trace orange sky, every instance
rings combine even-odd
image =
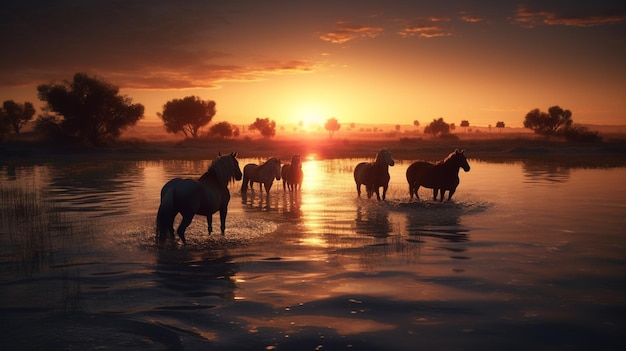
[[[0,101],[8,100],[37,102],[36,85],[71,79],[77,71],[100,77],[121,88],[121,92],[146,107],[145,121],[158,121],[156,114],[171,99],[194,95],[217,102],[216,120],[249,125],[257,117],[268,117],[280,124],[322,122],[334,116],[342,123],[412,124],[416,118],[423,126],[439,116],[456,125],[465,119],[475,126],[486,126],[503,120],[510,127],[521,127],[525,114],[535,107],[545,111],[554,104],[571,110],[576,123],[603,124],[626,124],[626,5],[621,1],[601,1],[576,4],[570,1],[512,1],[484,2],[465,1],[443,2],[421,1],[139,1],[125,2],[103,1],[22,1],[4,5],[0,15],[0,39],[5,45],[0,60]]]

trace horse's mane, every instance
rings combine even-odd
[[[386,154],[387,155],[391,158],[391,156],[388,149],[381,149],[376,155],[375,161],[371,164],[374,165],[375,165],[379,163],[387,164],[387,160],[386,160],[384,155]],[[393,164],[393,159],[392,162]]]
[[[227,186],[229,182],[234,179],[233,173],[230,168],[234,167],[233,163],[232,165],[233,159],[225,160],[228,158],[232,158],[232,155],[224,155],[226,156],[221,156],[214,160],[205,173],[200,177],[200,181],[212,180],[216,181],[223,186]]]
[[[439,161],[435,164],[439,165],[446,164],[450,162],[456,155],[462,153],[462,152],[457,149],[456,150],[452,152],[442,160]]]

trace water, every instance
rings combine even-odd
[[[86,162],[9,167],[0,165],[0,306],[3,346],[24,349],[166,349],[335,350],[494,349],[619,349],[624,346],[625,282],[626,168],[594,169],[560,167],[539,162],[489,163],[470,160],[471,172],[460,174],[461,183],[451,203],[432,202],[430,189],[420,189],[421,202],[410,203],[404,174],[409,162],[398,162],[390,168],[391,180],[386,203],[357,197],[351,171],[360,160],[308,160],[303,163],[305,182],[301,193],[283,192],[281,183],[275,183],[269,197],[257,189],[242,200],[239,183],[233,184],[225,237],[207,234],[205,217],[196,216],[187,232],[188,246],[172,243],[161,249],[154,244],[154,222],[161,186],[172,177],[197,177],[209,166],[210,161]],[[241,166],[259,159],[242,159]],[[220,219],[216,213],[213,226],[216,230]]]

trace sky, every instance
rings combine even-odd
[[[217,112],[213,120],[250,125],[257,117],[274,119],[279,125],[288,123],[321,124],[333,117],[342,123],[410,124],[417,119],[422,126],[437,118],[459,125],[461,120],[468,120],[471,126],[488,126],[502,120],[509,127],[522,127],[525,114],[535,108],[545,111],[554,104],[572,111],[574,123],[626,125],[626,6],[624,1],[421,1],[417,0],[355,1],[291,1],[233,0],[229,1],[95,0],[19,0],[0,4],[0,100],[30,101],[41,107],[36,88],[39,84],[62,83],[80,72],[103,79],[120,88],[120,93],[145,106],[145,121],[160,121],[157,116],[167,101],[193,95],[216,102]]]

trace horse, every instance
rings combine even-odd
[[[157,215],[157,236],[161,242],[165,241],[168,233],[174,238],[173,220],[179,212],[182,216],[182,220],[176,232],[183,243],[186,243],[185,236],[185,231],[191,222],[195,214],[206,216],[208,225],[208,234],[212,234],[212,214],[219,211],[221,224],[221,234],[225,235],[225,224],[230,196],[228,184],[232,179],[241,180],[242,174],[235,152],[228,155],[221,155],[213,161],[207,171],[198,180],[175,178],[167,182],[161,190],[161,200]]]
[[[407,169],[406,174],[407,181],[409,185],[410,201],[412,201],[414,195],[419,201],[418,190],[420,186],[433,189],[433,199],[435,202],[440,191],[440,201],[443,202],[445,190],[449,191],[447,202],[450,200],[460,182],[458,175],[459,168],[462,168],[466,172],[470,171],[470,167],[464,154],[464,150],[459,151],[458,149],[451,153],[444,159],[434,164],[428,162],[420,161],[412,163]]]
[[[283,190],[289,189],[291,191],[298,191],[301,187],[303,179],[303,175],[301,159],[299,154],[291,156],[291,163],[288,163],[282,166],[281,174],[283,181]]]
[[[394,166],[395,163],[388,149],[381,149],[376,156],[375,162],[371,163],[366,162],[362,162],[357,165],[354,170],[354,178],[358,195],[359,197],[361,194],[361,184],[365,184],[368,198],[371,198],[373,193],[375,192],[378,200],[381,200],[379,188],[383,186],[382,200],[385,200],[390,178],[388,170],[388,166]]]
[[[250,188],[253,189],[253,183],[259,183],[259,188],[261,191],[264,185],[266,192],[268,195],[275,179],[277,180],[281,180],[281,163],[280,159],[275,158],[271,158],[259,166],[251,163],[244,166],[243,175],[243,180],[241,188],[242,195],[247,191],[248,182],[250,184]]]

